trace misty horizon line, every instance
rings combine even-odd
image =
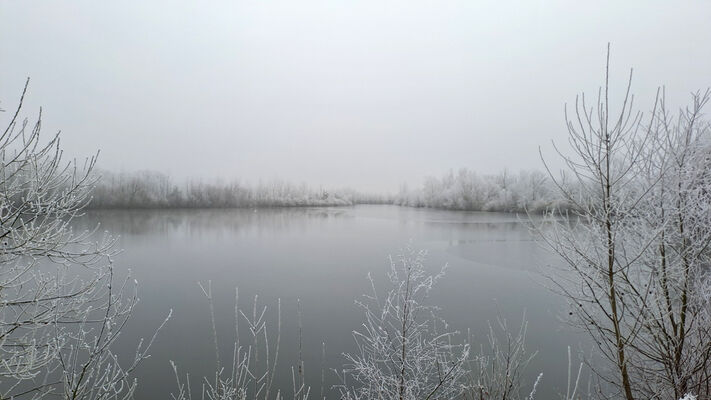
[[[96,181],[92,197],[88,204],[89,208],[100,209],[125,208],[248,208],[271,207],[350,206],[362,204],[388,204],[401,206],[473,211],[526,212],[538,213],[570,209],[570,204],[556,192],[555,182],[545,173],[540,171],[522,171],[510,174],[506,168],[498,174],[481,174],[461,167],[455,174],[453,169],[438,177],[430,176],[425,178],[423,183],[412,188],[406,184],[401,184],[396,194],[381,194],[365,192],[347,188],[329,189],[322,186],[316,188],[305,183],[295,184],[285,180],[262,181],[255,186],[237,181],[217,183],[200,180],[177,183],[167,174],[147,170],[131,173],[114,173],[106,170],[94,171]]]
[[[333,184],[314,182],[310,182],[306,179],[293,179],[276,175],[269,177],[260,176],[251,178],[238,176],[227,177],[223,176],[204,176],[198,175],[184,176],[172,173],[163,169],[151,168],[119,169],[104,167],[97,164],[93,172],[95,176],[102,180],[107,177],[111,178],[119,176],[127,177],[145,175],[159,175],[170,180],[172,184],[182,185],[197,184],[224,185],[239,185],[249,187],[256,187],[262,185],[285,184],[313,189],[337,191],[342,190],[356,191],[360,193],[387,196],[395,196],[405,188],[420,186],[424,184],[428,179],[439,178],[443,176],[463,173],[473,173],[483,178],[493,178],[503,174],[540,173],[549,176],[545,168],[511,168],[507,167],[491,172],[482,172],[474,168],[464,166],[446,168],[437,173],[429,173],[414,179],[403,179],[394,187],[384,190],[358,188],[358,185],[352,185],[347,183]]]

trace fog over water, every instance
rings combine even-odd
[[[543,371],[545,378],[537,393],[543,398],[552,398],[563,390],[567,368],[567,346],[588,352],[587,340],[560,321],[566,310],[564,299],[550,292],[540,274],[560,262],[530,233],[527,218],[519,214],[446,211],[382,205],[350,207],[210,210],[123,210],[90,212],[76,227],[91,227],[97,222],[120,238],[120,247],[125,250],[115,262],[122,275],[129,267],[138,281],[141,300],[117,347],[119,354],[130,355],[139,337],[147,337],[171,308],[173,316],[137,373],[141,376],[137,398],[164,398],[176,389],[169,361],[176,361],[182,373],[190,373],[196,388],[200,377],[214,374],[215,357],[210,327],[209,307],[197,283],[212,281],[222,360],[231,360],[234,323],[234,288],[239,287],[240,304],[249,315],[252,298],[259,294],[259,305],[271,307],[267,319],[274,323],[278,298],[282,305],[282,342],[280,347],[278,388],[291,390],[291,369],[298,361],[298,334],[297,301],[301,302],[303,330],[303,350],[307,383],[319,394],[323,367],[326,388],[339,383],[333,370],[343,368],[343,353],[356,350],[352,332],[361,328],[363,317],[355,302],[370,290],[367,274],[371,272],[380,291],[384,288],[389,255],[396,257],[410,240],[415,247],[428,249],[427,270],[434,273],[447,264],[447,273],[435,288],[429,301],[442,308],[440,315],[465,337],[470,328],[476,353],[479,345],[486,345],[487,323],[505,317],[513,331],[518,328],[524,312],[529,322],[527,349],[538,353],[524,377],[527,386]],[[322,361],[321,344],[326,344],[326,356]],[[337,394],[327,390],[329,399]]]
[[[686,102],[688,92],[711,86],[711,55],[706,42],[711,35],[711,2],[415,1],[265,1],[154,1],[88,2],[5,1],[0,4],[0,96],[4,108],[15,101],[27,76],[32,78],[27,111],[43,106],[46,132],[60,130],[68,156],[86,156],[102,149],[100,166],[113,170],[155,169],[179,177],[257,180],[278,178],[315,185],[348,186],[367,191],[394,191],[403,180],[417,185],[423,177],[463,166],[484,173],[540,167],[538,145],[550,153],[549,140],[565,141],[563,105],[583,89],[592,94],[603,80],[605,44],[612,41],[612,82],[614,90],[621,89],[630,67],[635,67],[634,90],[640,110],[650,110],[657,85],[666,85],[670,104]]]

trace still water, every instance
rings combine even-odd
[[[548,290],[540,273],[559,263],[529,229],[525,215],[419,209],[393,206],[357,206],[339,208],[291,208],[277,209],[92,211],[81,219],[81,225],[101,224],[101,228],[121,237],[118,245],[123,251],[116,259],[117,268],[130,272],[139,282],[140,302],[119,344],[118,352],[127,354],[140,337],[148,337],[172,308],[173,316],[138,371],[139,380],[138,399],[167,398],[177,390],[170,360],[178,364],[181,374],[190,373],[194,389],[200,386],[200,376],[214,376],[215,356],[208,305],[197,282],[212,282],[222,360],[229,360],[232,354],[235,288],[239,288],[240,305],[247,308],[256,294],[260,305],[270,307],[268,315],[275,315],[277,302],[281,298],[282,335],[279,359],[284,378],[277,383],[284,388],[291,388],[290,367],[298,362],[298,332],[297,301],[301,303],[302,349],[306,378],[317,398],[321,391],[321,376],[324,371],[325,391],[338,381],[332,369],[343,365],[342,353],[354,350],[353,330],[359,328],[362,314],[353,302],[370,289],[366,276],[370,271],[377,282],[384,282],[389,254],[394,256],[410,241],[414,248],[429,250],[427,265],[434,272],[447,263],[447,273],[432,293],[431,302],[443,308],[441,315],[459,332],[471,331],[475,343],[485,343],[488,322],[502,316],[516,329],[525,311],[528,322],[528,349],[538,352],[526,377],[530,382],[542,371],[543,377],[538,398],[553,398],[564,389],[567,375],[567,347],[580,348],[581,336],[563,323],[564,301]],[[325,342],[325,358],[321,353]]]

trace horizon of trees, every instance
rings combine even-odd
[[[427,177],[420,188],[411,190],[404,184],[395,198],[394,204],[405,206],[435,208],[455,210],[541,213],[550,210],[565,210],[569,208],[569,203],[557,193],[557,188],[546,173],[536,170],[529,171],[523,170],[516,174],[511,173],[506,169],[497,174],[481,175],[466,168],[461,168],[456,173],[452,170],[439,177]]]
[[[539,213],[548,210],[563,210],[569,207],[567,202],[556,194],[556,188],[546,173],[537,170],[512,173],[506,169],[497,174],[484,175],[463,167],[455,173],[453,169],[439,177],[429,176],[419,188],[411,189],[404,183],[397,194],[367,193],[347,188],[335,189],[315,188],[304,183],[296,184],[281,180],[273,180],[256,184],[241,183],[235,180],[228,182],[207,182],[199,180],[188,180],[178,184],[169,175],[156,171],[114,172],[106,170],[96,172],[98,180],[88,207],[96,209],[123,208],[231,208],[256,207],[348,206],[363,204],[392,204],[402,206],[474,211],[525,212]]]
[[[99,178],[88,207],[97,209],[120,208],[222,208],[267,207],[334,206],[348,206],[356,204],[381,204],[392,203],[392,196],[365,193],[350,189],[336,189],[314,188],[304,183],[298,185],[280,180],[273,180],[252,185],[233,181],[226,183],[191,180],[181,183],[176,183],[165,173],[147,170],[132,172],[114,172],[102,170],[97,172]]]

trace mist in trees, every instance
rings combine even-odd
[[[359,204],[393,204],[403,206],[478,211],[523,212],[541,213],[550,210],[562,211],[570,207],[570,203],[557,193],[555,185],[543,171],[523,171],[513,174],[506,170],[494,175],[481,175],[466,169],[460,169],[455,173],[451,171],[439,178],[432,177],[426,178],[421,188],[411,190],[404,184],[396,195],[365,193],[350,189],[316,189],[305,184],[298,185],[277,180],[251,185],[237,182],[223,183],[197,181],[175,182],[166,174],[153,171],[124,172],[118,173],[103,170],[96,173],[98,180],[88,207],[95,208],[198,208],[267,207],[330,206],[349,206]]]
[[[288,207],[311,206],[343,206],[366,203],[371,204],[392,203],[391,196],[363,193],[350,189],[315,189],[305,184],[297,185],[282,181],[275,180],[255,185],[241,184],[237,182],[227,183],[211,183],[200,181],[190,181],[180,184],[174,182],[168,175],[153,171],[142,171],[131,173],[117,173],[103,170],[96,173],[99,181],[93,191],[89,207],[94,208],[224,208],[247,207]]]
[[[421,188],[410,190],[406,185],[402,186],[393,203],[406,206],[478,211],[526,212],[540,213],[549,210],[566,210],[570,205],[563,197],[559,195],[553,183],[544,172],[536,171],[522,171],[517,174],[513,174],[505,170],[498,174],[492,175],[481,175],[464,168],[456,172],[451,171],[439,178],[435,177],[427,178]]]

